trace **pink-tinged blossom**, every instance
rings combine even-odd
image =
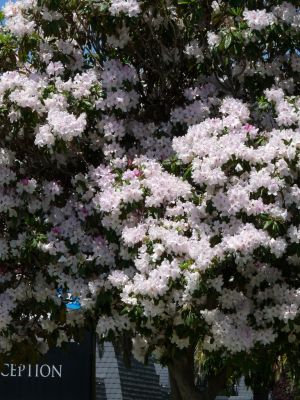
[[[243,104],[241,101],[228,97],[223,100],[220,108],[220,112],[226,116],[227,115],[233,116],[238,119],[237,120],[241,122],[245,122],[249,119],[250,113],[247,107],[247,105]]]
[[[53,228],[52,229],[52,233],[56,234],[54,235],[59,235],[61,232],[61,228],[59,227],[55,227]]]
[[[8,19],[6,25],[11,32],[17,36],[22,36],[20,37],[30,34],[32,34],[35,30],[36,25],[34,21],[31,21],[25,18],[20,14],[18,14],[9,18]]]
[[[0,354],[22,344],[24,331],[37,351],[46,351],[41,339],[57,339],[57,344],[68,341],[92,319],[100,338],[128,333],[134,338],[134,354],[141,360],[153,347],[162,358],[191,345],[198,329],[206,335],[199,339],[204,352],[216,351],[225,356],[248,355],[259,346],[278,349],[279,341],[293,342],[299,339],[300,294],[298,280],[300,232],[298,221],[300,206],[299,170],[300,166],[300,99],[296,76],[299,71],[299,56],[292,48],[288,51],[278,44],[294,42],[300,27],[299,9],[288,2],[254,11],[241,6],[240,15],[229,14],[225,2],[213,1],[207,18],[189,27],[185,24],[196,15],[201,2],[195,2],[193,7],[163,3],[132,0],[110,0],[96,16],[104,40],[92,42],[94,11],[89,7],[71,15],[62,3],[57,11],[38,6],[36,0],[25,0],[7,4],[4,9],[8,48],[3,54],[0,82],[0,209],[1,219],[0,252]],[[56,288],[66,288],[65,297],[80,296],[81,311],[62,315],[62,297],[56,296]],[[187,323],[187,315],[191,312],[196,323]],[[232,52],[227,65],[219,61]],[[60,27],[49,35],[51,25]],[[224,24],[213,23],[218,17]],[[32,324],[32,309],[36,315]]]
[[[134,170],[128,170],[123,173],[123,179],[126,180],[130,180],[140,177],[142,173],[141,172],[141,171],[137,169],[132,169]]]
[[[139,225],[139,226],[131,228],[125,227],[122,232],[123,239],[125,243],[129,246],[132,246],[140,242],[142,242],[145,236],[146,231],[146,227],[143,225]]]
[[[46,69],[47,74],[51,76],[55,75],[56,76],[62,74],[64,71],[64,67],[62,63],[60,62],[50,62]]]
[[[40,127],[39,127],[36,132],[35,141],[34,143],[39,147],[47,146],[51,146],[54,144],[55,140],[55,138],[51,130],[51,127],[48,125],[44,125]]]
[[[61,111],[53,109],[49,111],[47,119],[50,126],[53,130],[53,134],[64,140],[69,141],[76,137],[81,135],[85,129],[86,125],[86,118],[85,114],[82,114],[78,117],[65,111]]]
[[[245,10],[243,14],[244,18],[248,25],[251,29],[260,31],[261,30],[269,26],[274,23],[276,19],[273,13],[269,13],[264,10]]]
[[[258,129],[254,126],[250,124],[246,123],[248,124],[246,124],[242,127],[244,131],[245,130],[249,135],[251,139],[255,138],[258,134]]]
[[[215,33],[210,31],[207,34],[207,41],[210,48],[212,48],[219,45],[221,40],[221,37]]]
[[[111,3],[109,10],[112,15],[119,15],[122,13],[126,14],[130,17],[136,17],[140,13],[140,9],[139,2],[136,0],[112,0]]]
[[[104,88],[108,89],[121,87],[124,84],[122,83],[127,81],[133,83],[133,84],[137,82],[138,78],[137,74],[135,70],[132,66],[128,65],[123,65],[120,61],[116,59],[111,59],[113,60],[108,60],[104,62],[103,71],[101,74],[102,84]]]
[[[129,43],[130,39],[130,32],[126,25],[124,24],[121,28],[117,30],[117,35],[109,35],[107,38],[107,44],[113,47],[122,49]]]
[[[37,182],[33,177],[32,179],[25,177],[26,178],[22,178],[22,180],[18,183],[17,184],[17,191],[19,194],[23,193],[27,193],[32,194],[35,190],[37,186]]]

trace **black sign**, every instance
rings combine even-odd
[[[69,343],[67,350],[56,348],[49,351],[39,364],[18,365],[10,363],[6,363],[3,370],[0,374],[0,399],[7,400],[91,400],[93,392],[94,374],[94,347],[92,335],[87,335],[85,341],[79,344],[75,343]]]

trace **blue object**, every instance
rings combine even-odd
[[[75,296],[72,296],[70,292],[64,292],[62,288],[58,288],[57,291],[57,296],[62,299],[63,303],[65,304],[67,309],[72,310],[79,310],[81,307],[80,301],[79,297]]]
[[[81,307],[81,305],[78,297],[71,297],[71,301],[67,303],[66,302],[66,307],[71,310],[79,310]]]

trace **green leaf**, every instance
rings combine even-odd
[[[232,36],[233,35],[229,34],[225,36],[224,43],[224,48],[225,50],[228,49],[231,44],[232,40]]]
[[[274,223],[272,222],[274,221],[270,220],[266,222],[265,223],[263,227],[264,230],[265,228],[265,230],[269,228]]]
[[[230,8],[229,12],[234,16],[241,16],[243,11],[243,8],[239,7],[234,7]]]
[[[181,270],[185,270],[191,267],[194,263],[194,261],[192,260],[187,260],[189,261],[184,261],[184,262],[180,264],[180,268]]]
[[[192,174],[192,166],[191,166],[184,172],[183,176],[183,180],[187,180],[187,179],[191,178]]]
[[[195,3],[196,0],[178,0],[178,4],[181,5],[186,5],[190,4]]]

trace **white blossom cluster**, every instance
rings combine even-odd
[[[131,269],[115,271],[108,278],[112,285],[121,291],[121,299],[129,307],[142,309],[145,325],[159,345],[159,332],[167,322],[181,315],[181,323],[187,310],[195,310],[196,317],[208,324],[210,332],[205,339],[205,349],[214,350],[224,347],[231,352],[249,351],[256,343],[272,344],[288,320],[291,332],[297,325],[291,324],[299,314],[300,300],[300,290],[285,282],[281,270],[272,267],[271,260],[288,265],[295,255],[290,252],[299,241],[298,227],[293,225],[286,231],[284,227],[290,225],[297,217],[300,206],[299,197],[293,195],[297,190],[300,139],[299,132],[288,128],[289,122],[282,130],[262,131],[247,122],[250,118],[250,112],[245,103],[226,97],[220,107],[222,117],[210,119],[191,127],[185,136],[174,140],[174,149],[184,164],[190,166],[192,185],[162,171],[158,165],[150,161],[135,160],[133,166],[124,172],[121,181],[116,175],[117,185],[113,179],[94,200],[94,206],[105,214],[102,220],[106,228],[113,229],[123,240],[121,253],[135,254],[135,274]],[[236,269],[231,278],[225,283],[222,270],[206,282],[207,290],[216,290],[215,309],[206,309],[206,298],[210,292],[199,293],[201,284],[209,270],[224,265],[225,270],[228,262],[233,263]],[[184,346],[179,339],[175,324],[172,339],[180,346]],[[277,106],[278,112],[276,119],[280,121],[285,110]],[[257,294],[257,289],[263,282],[267,286]],[[289,101],[281,95],[277,104]],[[269,99],[276,90],[272,89],[266,93]],[[244,281],[243,289],[238,290],[240,280]],[[188,334],[185,338],[185,346],[189,345]],[[268,229],[274,225],[275,232]],[[138,212],[146,207],[142,214]]]
[[[4,55],[0,81],[0,352],[9,352],[15,344],[33,337],[38,343],[50,336],[59,345],[92,321],[100,337],[118,336],[127,331],[133,338],[135,356],[141,359],[154,348],[163,359],[173,349],[185,349],[198,339],[205,351],[225,354],[250,353],[255,348],[276,346],[283,341],[296,342],[300,333],[300,289],[299,285],[300,245],[300,156],[300,99],[299,86],[300,56],[295,44],[299,33],[299,8],[288,1],[254,10],[248,2],[233,13],[226,2],[214,1],[205,15],[215,21],[224,13],[221,24],[210,23],[202,29],[203,18],[187,29],[196,14],[190,15],[179,2],[167,1],[163,9],[141,0],[114,0],[107,2],[87,2],[80,11],[47,6],[47,2],[28,0],[7,4],[4,9],[6,24],[2,35],[8,34],[15,57]],[[64,304],[73,296],[80,297],[81,311],[66,313]]]
[[[126,14],[130,17],[136,17],[140,13],[140,9],[139,2],[136,0],[113,0],[110,6],[109,10],[112,15],[118,15],[122,13]]]

